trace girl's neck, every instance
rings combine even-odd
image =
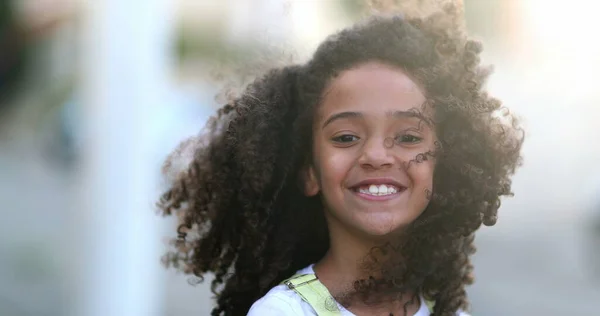
[[[369,255],[376,247],[380,247],[390,241],[385,238],[375,238],[362,235],[357,232],[353,232],[332,223],[329,224],[330,245],[329,249],[323,258],[315,264],[314,269],[316,274],[322,282],[329,288],[337,289],[341,286],[345,290],[352,286],[353,282],[360,279],[366,279],[371,276],[378,277],[376,270],[365,267],[366,261],[370,259]]]
[[[351,293],[355,289],[353,286],[355,281],[368,279],[371,275],[375,278],[382,277],[376,273],[377,269],[370,269],[363,264],[370,259],[368,255],[376,247],[380,247],[390,240],[357,238],[357,234],[334,231],[330,230],[330,248],[323,258],[313,266],[316,275],[334,297],[339,297],[343,299],[346,293]],[[398,298],[392,294],[387,298],[385,293],[381,298],[380,303],[372,304],[363,303],[359,300],[351,299],[349,310],[356,315],[395,315],[404,315],[404,307],[408,315],[414,315],[420,307],[420,298],[413,292],[406,292]]]

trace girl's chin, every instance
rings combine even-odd
[[[394,214],[390,214],[390,212],[370,212],[367,214],[363,214],[357,218],[359,222],[355,222],[355,227],[361,231],[367,236],[378,239],[392,237],[397,237],[403,233],[418,216],[399,216],[398,212],[394,212]],[[407,211],[403,215],[409,215]]]
[[[401,223],[391,226],[388,221],[388,223],[381,223],[381,225],[374,225],[371,223],[368,225],[363,225],[360,229],[364,234],[370,238],[381,240],[387,240],[391,238],[398,237],[409,225]]]

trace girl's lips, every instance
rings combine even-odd
[[[406,189],[406,186],[402,185],[401,183],[397,181],[392,178],[372,178],[370,179],[366,179],[354,184],[349,187],[353,188],[357,188],[363,186],[367,186],[372,184],[379,185],[381,184],[390,185],[394,186],[400,190],[402,190]]]
[[[383,195],[374,195],[360,192],[356,190],[348,190],[350,191],[355,195],[362,199],[364,199],[370,201],[386,201],[391,200],[397,198],[404,192],[406,188],[402,187],[399,191],[394,193]]]
[[[348,188],[351,192],[361,199],[369,201],[386,201],[394,199],[398,197],[408,188],[402,184],[398,181],[393,178],[389,177],[381,177],[379,178],[368,178],[354,184]],[[369,192],[365,192],[364,189],[371,186],[385,186],[385,192],[391,188],[393,189],[393,193],[377,195],[377,190],[375,190],[374,194],[369,194]]]

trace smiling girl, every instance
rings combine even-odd
[[[174,251],[166,257],[168,262],[181,265],[186,272],[201,277],[211,271],[215,276],[212,286],[218,302],[211,315],[437,315],[456,315],[469,308],[464,287],[472,282],[470,255],[474,253],[473,238],[479,226],[495,224],[501,196],[511,195],[511,178],[521,161],[522,132],[513,116],[481,88],[489,72],[479,65],[480,44],[467,38],[461,29],[455,7],[449,6],[445,11],[422,19],[377,16],[326,39],[307,63],[272,70],[246,88],[245,93],[222,108],[208,126],[205,144],[196,148],[192,162],[167,191],[159,204],[166,215],[177,211],[183,219]]]

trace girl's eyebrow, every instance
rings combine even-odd
[[[430,126],[429,120],[423,115],[419,112],[414,110],[410,110],[406,111],[394,111],[386,112],[386,116],[397,118],[416,118],[420,119]],[[323,128],[334,121],[341,119],[350,118],[359,118],[365,116],[360,112],[352,112],[348,111],[346,112],[342,112],[331,115],[324,123],[322,127]]]
[[[428,125],[431,125],[430,120],[419,111],[415,108],[412,109],[407,111],[395,111],[387,112],[386,114],[387,116],[391,116],[397,118],[417,118],[424,122]]]
[[[336,120],[347,118],[352,118],[363,117],[363,114],[360,112],[342,112],[331,115],[326,121],[325,121],[322,127],[323,128],[324,128],[329,124]]]

